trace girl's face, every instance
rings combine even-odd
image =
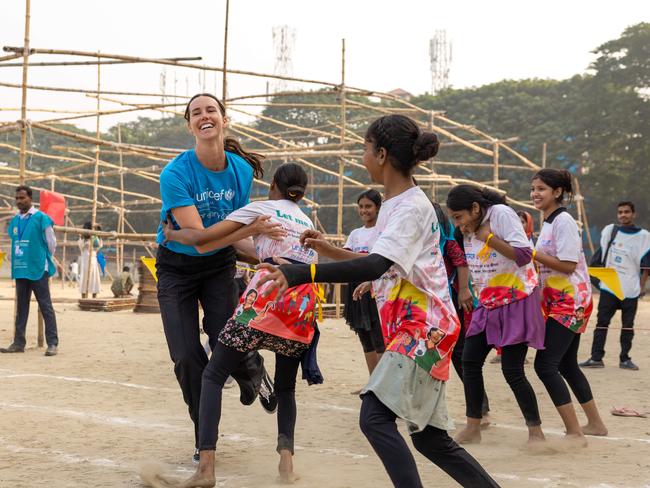
[[[524,215],[519,215],[520,221],[525,230],[527,226],[527,221]]]
[[[216,100],[210,97],[204,96],[199,96],[190,103],[189,110],[189,115],[188,128],[197,140],[208,140],[222,137],[223,131],[227,124],[227,118],[222,115],[221,110]]]
[[[255,302],[257,297],[257,293],[249,293],[246,297],[244,305],[244,308],[251,308]]]
[[[358,203],[358,212],[361,219],[364,224],[371,224],[377,221],[378,210],[374,202],[367,198],[361,198]]]
[[[463,234],[469,234],[476,231],[480,224],[481,216],[481,209],[477,202],[473,202],[471,210],[462,210],[454,211],[448,208],[448,214],[453,221],[455,226],[460,229]]]
[[[367,170],[372,181],[376,183],[383,184],[384,180],[383,170],[387,162],[386,158],[387,154],[385,148],[380,148],[376,151],[373,143],[365,140],[364,144],[363,163]]]
[[[558,200],[562,194],[562,189],[558,188],[554,190],[540,179],[537,178],[531,181],[531,191],[530,195],[534,205],[538,209],[543,211],[556,205]]]

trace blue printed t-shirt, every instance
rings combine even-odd
[[[197,209],[204,227],[208,227],[223,220],[232,212],[248,204],[253,175],[253,169],[249,163],[241,157],[231,152],[226,152],[226,168],[220,171],[213,171],[204,167],[198,159],[194,149],[182,153],[165,166],[160,176],[160,186],[162,202],[161,222],[166,219],[168,212],[175,208],[194,205]],[[157,243],[176,253],[194,256],[202,255],[193,247],[174,242],[163,243],[164,239],[162,225],[158,226]],[[205,255],[219,252],[215,250]],[[175,221],[175,228],[179,228]]]

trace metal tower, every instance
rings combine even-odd
[[[273,27],[272,31],[274,50],[275,61],[274,66],[274,75],[291,76],[293,73],[292,59],[295,40],[295,30],[287,25],[282,25]],[[273,80],[270,92],[274,93],[289,90],[289,83],[285,80]]]
[[[449,72],[452,59],[452,42],[447,40],[447,34],[445,30],[436,30],[432,39],[430,39],[430,68],[432,80],[432,86],[431,93],[434,94],[449,87]]]

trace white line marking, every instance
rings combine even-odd
[[[28,377],[54,379],[59,380],[86,383],[104,384],[109,385],[136,389],[176,393],[179,390],[171,388],[156,387],[126,382],[121,382],[88,378],[55,375],[51,375],[36,373],[17,373],[14,371],[0,368],[0,372],[8,373],[0,376],[0,379],[23,378]],[[323,410],[329,410],[357,414],[359,409],[337,405],[322,403],[302,402],[298,402],[298,405]],[[603,437],[595,436],[589,436],[590,439],[599,439],[614,442],[628,442],[632,441],[646,444],[650,444],[650,438],[642,438],[607,436]],[[527,427],[494,422],[491,427],[501,428],[509,430],[526,431]],[[563,436],[565,432],[555,429],[546,429],[545,427],[544,432],[552,435]],[[224,391],[224,396],[233,397],[238,397],[238,394]]]

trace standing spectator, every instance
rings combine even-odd
[[[637,310],[638,300],[644,291],[650,265],[650,233],[634,224],[636,215],[634,204],[628,200],[618,203],[617,212],[618,225],[610,224],[605,227],[601,235],[601,249],[606,253],[604,267],[615,268],[621,283],[625,299],[619,300],[602,281],[600,285],[601,292],[598,307],[597,322],[592,345],[591,356],[587,361],[580,363],[580,367],[603,368],[607,330],[611,320],[617,310],[621,309],[622,327],[620,337],[621,348],[619,365],[621,369],[635,370],[639,369],[629,355],[632,346],[634,321]]]
[[[96,298],[97,294],[101,292],[101,279],[100,268],[98,260],[98,254],[99,250],[103,245],[101,238],[94,236],[81,236],[78,241],[78,245],[81,253],[80,258],[80,277],[79,281],[82,298],[87,298],[89,293],[92,293],[92,298]],[[84,229],[89,230],[93,227],[90,221],[83,224]],[[94,230],[102,230],[97,223]],[[87,271],[90,262],[90,272]],[[90,260],[88,254],[91,253]]]
[[[76,259],[70,264],[70,270],[69,268],[70,274],[70,281],[75,282],[77,282],[79,278],[79,265]]]
[[[24,352],[26,342],[25,333],[29,312],[32,290],[35,295],[44,319],[47,345],[46,356],[53,356],[57,354],[58,340],[56,318],[52,305],[49,288],[49,277],[55,274],[56,270],[52,257],[57,247],[51,217],[32,206],[32,188],[23,185],[16,187],[15,199],[19,213],[11,220],[8,229],[11,240],[12,252],[11,273],[16,282],[16,291],[17,309],[14,340],[9,347],[0,349],[1,353],[17,353]]]

